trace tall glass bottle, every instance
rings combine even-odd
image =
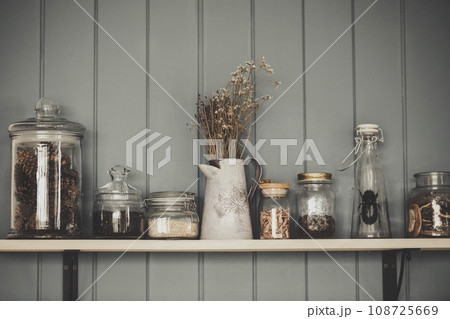
[[[377,124],[363,124],[356,127],[356,147],[355,145],[356,165],[354,187],[354,197],[351,236],[353,238],[387,238],[391,236],[388,213],[385,183],[383,169],[377,150],[377,144],[384,141],[382,131]]]

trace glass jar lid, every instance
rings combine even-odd
[[[423,172],[414,174],[414,176],[416,180],[416,184],[418,187],[431,186],[450,186],[450,172],[442,171],[434,171],[432,172]]]
[[[56,103],[46,98],[41,98],[37,103],[35,107],[36,117],[11,124],[8,129],[11,137],[23,132],[38,131],[52,131],[64,133],[70,133],[81,138],[86,130],[82,124],[70,121],[59,117],[60,109]]]
[[[109,183],[97,189],[96,200],[99,201],[130,201],[142,203],[142,191],[126,183],[126,180],[131,169],[123,166],[117,165],[108,170],[108,173],[111,177],[112,181]]]
[[[332,175],[331,173],[323,172],[311,172],[309,173],[301,173],[297,175],[298,179],[298,183],[302,184],[309,183],[332,183]]]
[[[291,186],[287,183],[277,183],[270,179],[266,179],[264,180],[260,180],[258,184],[260,189],[262,190],[262,193],[263,197],[285,197],[287,194],[290,187]]]
[[[166,191],[156,192],[150,193],[149,197],[145,200],[145,204],[148,208],[152,209],[167,210],[186,210],[196,212],[195,194],[190,192]]]

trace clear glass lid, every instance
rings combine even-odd
[[[85,127],[79,123],[69,121],[59,117],[60,109],[56,103],[46,98],[42,98],[36,103],[35,110],[36,117],[11,124],[8,129],[11,137],[17,135],[23,132],[36,131],[56,131],[64,133],[70,133],[82,138],[85,131]]]
[[[111,177],[112,181],[109,183],[97,189],[96,200],[107,201],[135,201],[141,203],[142,201],[142,191],[126,183],[126,180],[131,169],[123,166],[117,165],[108,170],[108,173]]]

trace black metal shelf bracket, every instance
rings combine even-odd
[[[76,301],[78,298],[78,260],[79,250],[64,250],[63,255],[63,301]]]
[[[410,249],[406,249],[402,250],[390,250],[382,252],[382,265],[383,301],[397,301],[401,289],[403,278],[404,273],[405,259],[410,262],[411,258],[411,254]],[[397,253],[402,253],[401,260],[401,264],[398,282],[397,279]]]

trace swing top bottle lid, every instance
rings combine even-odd
[[[379,130],[380,130],[379,126],[376,124],[361,124],[356,127],[356,131],[363,135],[375,135],[379,134]]]

